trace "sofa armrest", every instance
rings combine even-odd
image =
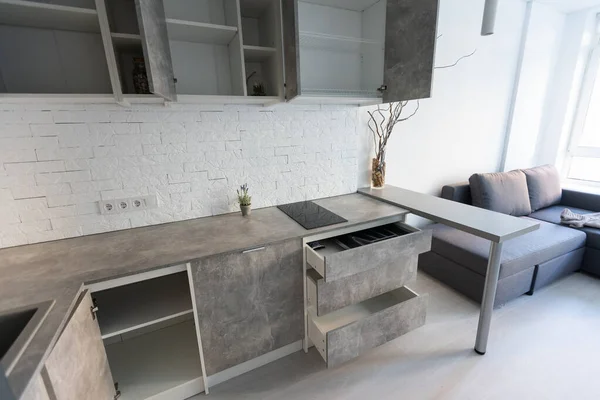
[[[578,208],[592,211],[596,212],[600,212],[600,194],[596,194],[576,191],[567,189],[563,189],[562,194],[561,205],[569,207]]]
[[[441,197],[445,199],[454,201],[470,205],[472,204],[471,192],[469,182],[456,183],[458,184],[446,185],[442,187]]]

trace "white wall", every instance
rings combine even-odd
[[[40,104],[14,105],[0,104],[0,247],[5,247],[214,215],[237,210],[236,188],[246,182],[250,185],[254,208],[355,192],[357,181],[358,108],[327,106],[297,106],[283,105],[272,108],[224,106],[206,107],[174,104],[170,106],[148,105],[125,108],[115,105]],[[159,201],[158,209],[106,216],[100,215],[97,201],[131,197],[155,193]]]
[[[554,84],[553,74],[561,43],[566,15],[549,6],[533,2],[531,6],[531,11],[527,29],[524,35],[524,48],[520,69],[517,74],[518,84],[513,106],[514,110],[509,120],[508,139],[506,155],[503,165],[503,170],[507,171],[515,169],[532,167],[537,165],[536,153],[538,141],[542,128],[547,96]]]
[[[486,37],[480,36],[482,14],[484,2],[480,0],[441,0],[438,33],[443,35],[438,41],[436,52],[436,66],[448,64],[477,48],[477,52],[473,57],[463,60],[455,68],[435,70],[432,99],[421,100],[421,108],[416,116],[398,126],[390,141],[387,156],[387,182],[396,185],[426,193],[438,194],[444,184],[465,181],[474,172],[496,171],[499,167],[504,139],[509,104],[512,91],[525,8],[525,3],[521,1],[504,0],[500,2],[495,35]],[[362,169],[360,185],[369,185],[368,174],[369,163],[366,149],[371,145],[371,139],[366,131],[359,163]],[[361,117],[366,125],[366,112],[361,110]]]

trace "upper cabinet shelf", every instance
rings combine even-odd
[[[142,44],[142,37],[138,34],[116,33],[111,33],[111,36],[113,44],[117,49],[132,48],[141,48]]]
[[[304,94],[315,97],[337,97],[360,98],[364,98],[365,100],[372,99],[378,99],[381,95],[378,91],[360,90],[329,89],[306,88],[304,91]]]
[[[0,24],[18,26],[23,26],[35,28],[39,28],[65,30],[83,32],[92,32],[96,33],[100,31],[97,12],[93,9],[50,4],[38,2],[21,0],[0,0]]]
[[[169,40],[222,45],[228,45],[234,38],[238,31],[238,27],[223,25],[218,25],[207,23],[180,20],[168,18],[166,19]]]
[[[261,62],[269,59],[277,54],[277,49],[273,47],[263,47],[261,46],[243,45],[245,61],[248,62]]]
[[[370,7],[379,2],[379,0],[305,0],[305,2],[315,4],[327,6],[340,8],[348,10],[360,12]]]
[[[300,46],[328,49],[335,51],[344,50],[361,52],[366,51],[370,46],[377,47],[383,50],[384,46],[384,42],[370,39],[326,34],[322,33],[301,31],[299,34],[299,40]]]
[[[367,39],[363,38],[346,36],[336,35],[329,35],[325,33],[309,32],[300,32],[300,45],[310,46],[315,44],[326,43],[330,45],[334,45],[345,42],[361,44],[368,44],[377,45],[383,47],[383,41]]]

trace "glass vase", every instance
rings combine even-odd
[[[372,161],[371,185],[372,188],[377,189],[382,189],[385,185],[385,176],[386,164],[384,160],[381,164],[378,158],[373,158]]]

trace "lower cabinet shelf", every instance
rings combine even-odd
[[[98,307],[97,315],[103,340],[138,330],[192,313],[193,309],[188,280],[186,272],[182,272],[96,292],[92,295]]]
[[[190,397],[203,391],[202,374],[195,328],[193,319],[181,323],[105,346],[114,381],[118,382],[121,395],[120,400],[158,399],[182,399]]]
[[[316,311],[312,307],[308,309],[308,336],[326,362],[328,367],[333,367],[359,356],[367,350],[381,345],[413,330],[425,324],[427,296],[420,296],[405,286],[354,305],[349,306],[322,316],[317,316]]]

